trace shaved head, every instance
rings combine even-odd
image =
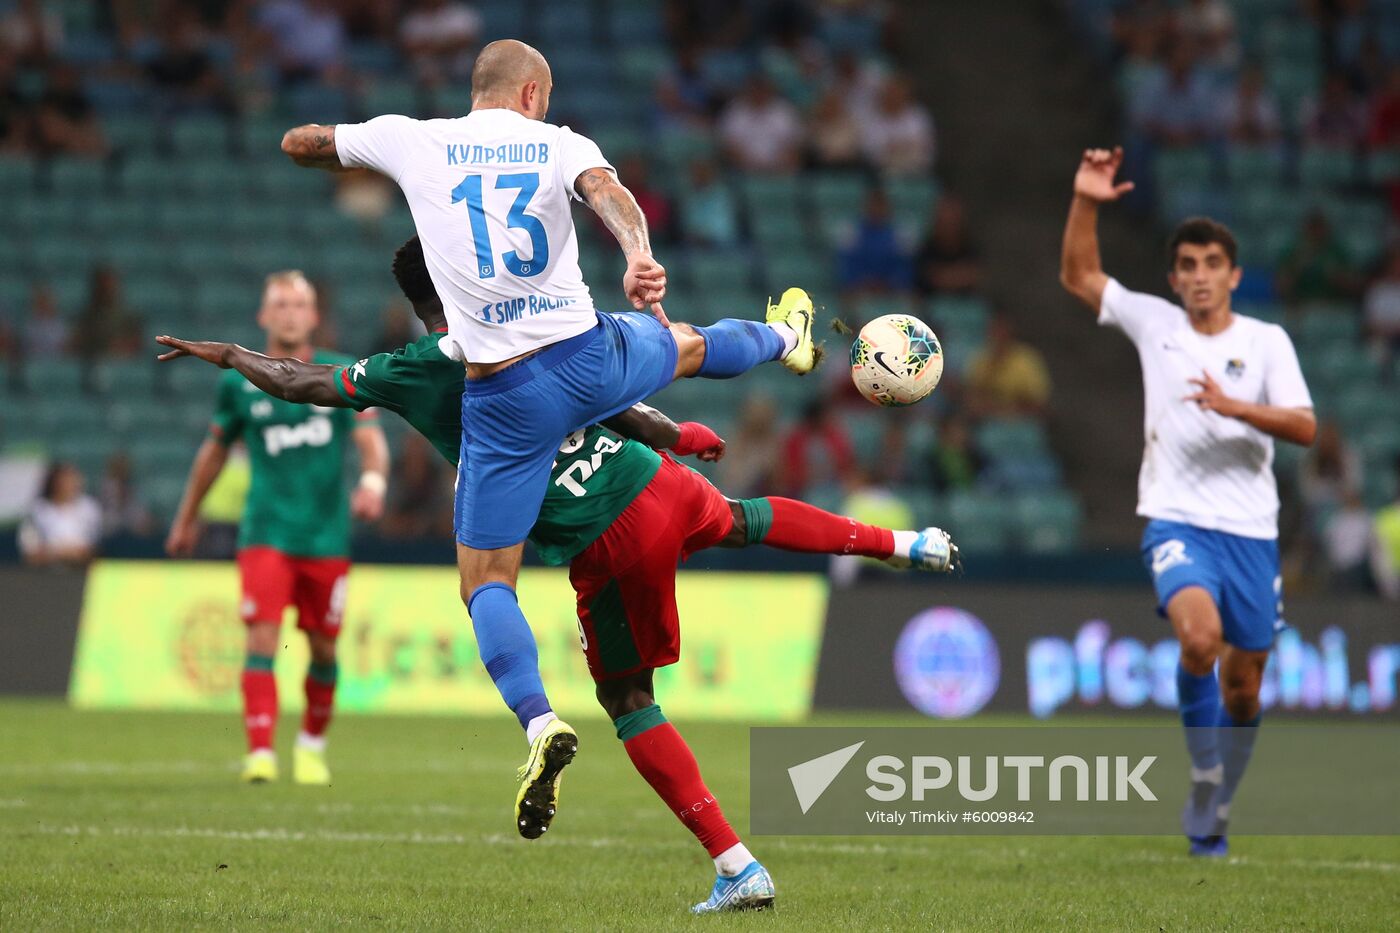
[[[472,75],[472,102],[474,108],[492,106],[521,110],[527,85],[535,83],[546,101],[552,84],[550,68],[544,56],[534,48],[518,40],[507,39],[490,42],[481,50],[474,65]],[[542,113],[534,118],[541,119]]]

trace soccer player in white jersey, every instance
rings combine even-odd
[[[484,663],[532,743],[517,797],[517,827],[529,839],[542,834],[554,813],[559,772],[574,756],[578,738],[550,709],[539,674],[535,644],[514,595],[524,540],[538,513],[560,437],[632,406],[683,374],[728,379],[771,359],[804,374],[818,358],[812,339],[813,303],[801,289],[789,289],[768,311],[767,324],[731,319],[707,327],[671,326],[660,304],[665,295],[666,271],[651,255],[645,218],[595,143],[569,129],[544,123],[553,80],[541,53],[513,39],[486,45],[474,63],[471,112],[462,118],[421,121],[390,114],[356,125],[298,127],[285,134],[282,149],[300,164],[333,170],[363,167],[381,172],[401,186],[413,214],[429,272],[449,320],[441,348],[467,365],[463,410],[464,439],[457,489],[456,518],[460,579]],[[633,307],[653,314],[598,313],[579,271],[570,200],[584,200],[611,229],[628,259],[623,290]]]
[[[1168,283],[1182,304],[1127,289],[1102,271],[1096,228],[1098,207],[1132,189],[1131,182],[1114,183],[1122,150],[1086,150],[1078,169],[1062,246],[1062,286],[1096,312],[1100,324],[1122,330],[1138,348],[1145,398],[1145,441],[1137,513],[1148,520],[1142,543],[1144,559],[1153,576],[1160,612],[1170,620],[1182,650],[1177,675],[1180,711],[1192,763],[1192,786],[1182,818],[1192,855],[1221,856],[1227,853],[1226,828],[1230,803],[1249,760],[1260,718],[1259,687],[1282,611],[1277,540],[1278,497],[1272,467],[1275,438],[1308,447],[1317,429],[1310,395],[1289,337],[1281,327],[1232,312],[1231,295],[1241,279],[1235,239],[1223,225],[1201,217],[1182,222],[1170,240]]]

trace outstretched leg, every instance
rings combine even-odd
[[[712,379],[734,378],[765,362],[780,361],[789,369],[800,374],[811,371],[818,358],[812,335],[814,309],[810,298],[803,289],[791,288],[786,291],[778,303],[769,306],[765,323],[728,317],[706,327],[680,323],[669,326],[678,350],[675,378],[695,376]]]
[[[801,501],[779,497],[729,500],[735,524],[719,546],[740,547],[759,543],[794,552],[872,557],[902,568],[913,567],[940,572],[954,569],[958,564],[958,551],[947,534],[935,527],[919,531],[887,529],[859,522],[851,518],[831,513]]]

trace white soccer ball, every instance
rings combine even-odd
[[[895,407],[912,405],[931,394],[940,381],[944,366],[943,352],[940,341],[930,328],[917,318],[903,314],[888,314],[875,319],[864,326],[852,345],[850,355],[852,378],[857,388],[866,399],[877,405]]]

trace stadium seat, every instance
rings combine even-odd
[[[7,153],[0,156],[0,195],[4,195],[7,200],[16,193],[30,190],[33,186],[35,177],[35,167],[34,160],[27,156]]]
[[[747,253],[735,251],[695,251],[688,255],[686,264],[689,270],[689,279],[693,288],[700,289],[708,287],[713,283],[724,283],[736,287],[748,287],[752,278],[752,259]]]
[[[1010,459],[1034,452],[1045,452],[1047,448],[1043,424],[1031,419],[989,419],[978,426],[975,431],[977,444],[984,454],[993,459]]]
[[[1233,187],[1240,187],[1265,185],[1276,186],[1282,182],[1285,163],[1282,149],[1276,146],[1263,145],[1259,146],[1236,145],[1229,148],[1226,154],[1226,176]]]
[[[1355,154],[1347,149],[1316,147],[1306,147],[1299,156],[1299,179],[1306,188],[1333,188],[1346,185],[1356,180],[1359,166]]]
[[[962,550],[968,554],[995,554],[1006,550],[1013,512],[1010,501],[1000,497],[962,491],[955,491],[946,497],[947,523],[944,527],[952,534]]]
[[[1335,343],[1353,343],[1358,339],[1360,327],[1358,316],[1348,311],[1309,310],[1289,329],[1296,333],[1297,337],[1311,347]]]
[[[1018,497],[1015,504],[1016,544],[1021,551],[1034,554],[1050,554],[1071,552],[1077,547],[1083,519],[1082,511],[1076,498],[1070,492],[1031,492]]]

